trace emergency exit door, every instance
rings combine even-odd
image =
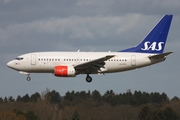
[[[136,57],[137,56],[133,55],[131,57],[131,64],[132,66],[136,66]]]
[[[31,65],[36,65],[36,56],[37,55],[33,54],[31,56]]]

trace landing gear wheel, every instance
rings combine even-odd
[[[26,80],[29,81],[32,79],[29,77],[27,77]]]
[[[92,80],[92,77],[90,77],[89,74],[86,78],[86,80],[89,84]]]

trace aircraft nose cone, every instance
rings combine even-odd
[[[11,61],[7,63],[7,66],[10,68],[14,67],[13,66],[13,62]]]

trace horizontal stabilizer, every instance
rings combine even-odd
[[[150,59],[155,58],[165,57],[174,52],[167,52],[165,53],[159,54],[151,56],[149,56]]]

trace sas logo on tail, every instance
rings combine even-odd
[[[144,43],[144,48],[141,48],[141,50],[145,51],[146,50],[150,50],[150,48],[153,52],[154,50],[157,51],[161,51],[162,49],[162,44],[163,46],[164,42],[158,42],[160,43],[154,42],[152,44],[148,41]]]

